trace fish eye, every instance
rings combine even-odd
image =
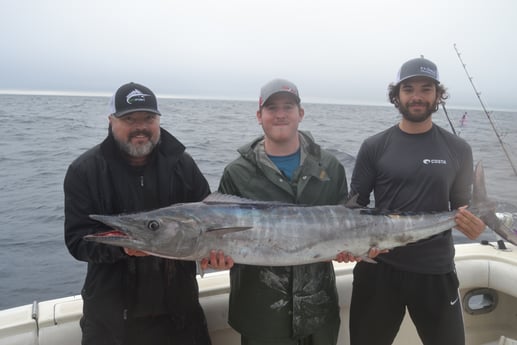
[[[156,220],[150,220],[147,224],[147,228],[152,231],[155,231],[159,229],[160,227],[160,225],[158,221]]]

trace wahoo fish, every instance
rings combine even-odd
[[[221,250],[237,263],[268,266],[289,266],[331,260],[340,252],[349,252],[358,257],[366,258],[369,248],[390,249],[430,237],[454,227],[456,211],[428,213],[410,213],[380,212],[369,209],[351,209],[341,205],[307,206],[274,202],[255,201],[215,192],[200,202],[178,204],[147,212],[117,215],[91,215],[90,217],[111,227],[112,231],[84,236],[85,240],[139,250],[157,256],[174,259],[198,261],[209,256],[210,250]],[[478,164],[474,173],[473,202],[469,209],[480,218],[493,230],[506,240],[517,245],[517,215],[510,213],[495,213],[495,203],[487,199],[482,165]]]

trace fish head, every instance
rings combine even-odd
[[[195,252],[201,231],[198,226],[195,218],[171,214],[164,214],[158,211],[151,211],[142,213],[122,215],[90,215],[91,218],[105,224],[114,229],[109,231],[85,236],[84,240],[139,250],[151,254],[164,257],[181,259],[188,257]]]

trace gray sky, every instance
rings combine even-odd
[[[303,102],[323,101],[345,103],[387,103],[387,87],[404,61],[422,55],[437,63],[442,81],[450,93],[449,106],[465,106],[479,108],[479,103],[453,47],[455,42],[488,109],[517,109],[517,96],[513,90],[513,84],[517,79],[517,0],[435,0],[431,1],[371,0],[203,0],[87,0],[2,0],[0,15],[0,92],[39,90],[111,94],[121,84],[130,81],[143,83],[160,95],[256,100],[261,84],[280,76],[298,84]]]

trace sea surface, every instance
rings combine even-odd
[[[86,271],[86,264],[75,260],[67,251],[63,238],[63,180],[67,167],[78,155],[103,140],[107,133],[108,97],[0,95],[0,234],[0,310],[43,300],[79,294]],[[162,126],[183,142],[209,181],[212,190],[216,190],[221,173],[225,165],[238,156],[236,149],[262,133],[255,116],[257,103],[244,101],[202,100],[161,98],[159,102],[162,113]],[[334,153],[344,164],[350,177],[355,155],[365,138],[398,122],[398,112],[391,106],[316,104],[304,104],[305,117],[299,129],[310,131],[320,145]],[[475,161],[483,160],[489,195],[499,201],[517,205],[517,179],[486,114],[480,110],[464,109],[448,109],[447,113],[457,132],[471,144]],[[490,115],[513,162],[517,165],[517,113],[494,111]],[[441,110],[432,117],[437,124],[451,130],[445,113]],[[488,229],[482,237],[492,241],[498,240]],[[459,121],[465,110],[468,114],[466,124],[461,127]],[[455,240],[459,243],[468,241],[456,231]],[[502,204],[512,212],[517,212],[514,207]]]

